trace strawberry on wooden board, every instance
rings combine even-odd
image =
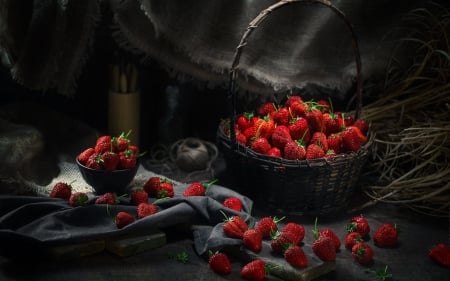
[[[363,242],[363,238],[359,232],[351,232],[347,234],[344,240],[344,245],[347,249],[351,250],[354,245],[359,242]]]
[[[325,151],[318,145],[314,143],[310,143],[307,147],[306,150],[306,154],[305,159],[310,160],[324,157],[325,155]]]
[[[118,212],[116,216],[114,221],[117,227],[118,228],[120,229],[134,222],[135,220],[133,215],[127,212],[121,211],[122,212]]]
[[[77,158],[79,162],[83,165],[86,165],[86,163],[91,155],[95,153],[95,149],[91,147],[89,148],[87,148],[79,154]]]
[[[104,152],[102,155],[102,168],[108,171],[112,171],[116,170],[119,165],[120,159],[119,160],[119,155],[113,152],[107,151],[109,152]]]
[[[374,231],[373,238],[375,245],[379,247],[384,248],[395,247],[398,243],[398,233],[397,226],[393,224],[386,223],[381,225]]]
[[[351,250],[353,259],[359,263],[363,265],[367,264],[372,261],[374,252],[372,248],[367,244],[363,242],[358,242],[353,246]]]
[[[140,219],[154,214],[158,212],[158,208],[156,205],[149,203],[142,202],[144,203],[140,203],[137,207],[137,218]]]
[[[302,117],[298,117],[291,119],[289,126],[288,126],[291,137],[294,140],[301,140],[305,143],[309,143],[311,136],[311,135],[308,123],[306,119]]]
[[[262,234],[263,239],[270,238],[272,234],[276,232],[278,229],[278,224],[282,219],[283,221],[284,217],[280,218],[268,216],[260,218],[256,224],[255,229],[256,230]]]
[[[284,150],[284,146],[289,142],[292,141],[290,131],[288,127],[284,125],[278,125],[274,130],[271,136],[272,147],[273,146],[279,148],[280,150]]]
[[[74,192],[76,193],[72,193],[68,201],[70,206],[75,207],[79,206],[83,206],[87,205],[88,199],[88,197],[86,193],[82,192]]]
[[[62,182],[57,182],[53,187],[51,191],[49,196],[53,198],[59,198],[68,200],[70,197],[72,193],[72,187],[70,183]]]
[[[106,192],[108,193],[105,193],[96,198],[95,203],[96,204],[104,204],[115,205],[119,203],[119,200],[116,194],[111,192]]]
[[[229,217],[225,216],[223,227],[224,234],[228,237],[233,238],[237,238],[242,239],[243,237],[244,232],[248,229],[248,225],[242,217],[236,215]]]
[[[130,195],[131,203],[136,206],[137,206],[141,203],[147,203],[148,201],[148,194],[145,190],[141,188],[138,188],[132,191],[131,191]]]
[[[314,239],[315,239],[312,245],[312,249],[316,256],[320,258],[321,260],[326,261],[335,261],[336,259],[336,250],[333,239],[327,236],[320,236],[317,224],[317,219],[316,217],[315,224],[313,230]]]
[[[285,145],[283,153],[284,157],[285,158],[289,160],[304,160],[306,156],[306,152],[305,147],[302,141],[293,141],[289,142]]]
[[[319,231],[319,236],[326,236],[331,238],[332,239],[335,246],[335,250],[338,251],[341,245],[340,239],[338,237],[333,230],[327,228]]]
[[[257,231],[254,229],[247,229],[243,234],[243,244],[245,247],[253,252],[258,253],[261,251],[262,247],[262,241],[263,239],[261,233]]]
[[[240,273],[241,277],[247,280],[255,281],[259,281],[264,280],[269,269],[266,265],[266,262],[260,259],[256,259],[248,263],[243,266]]]
[[[251,145],[250,148],[254,151],[261,154],[267,154],[267,153],[271,148],[271,146],[267,138],[263,137],[259,137],[254,140]]]
[[[239,198],[234,196],[232,196],[225,198],[225,200],[223,201],[223,205],[226,207],[234,210],[240,212],[242,211],[242,202]]]
[[[218,181],[219,180],[215,179],[207,183],[199,182],[194,182],[188,185],[186,189],[184,190],[183,195],[183,196],[187,197],[194,196],[204,196],[207,188],[209,187]]]
[[[287,248],[284,253],[284,257],[287,262],[291,265],[295,267],[302,268],[304,268],[308,266],[308,260],[302,248],[297,245],[295,245]]]
[[[303,225],[293,222],[289,222],[282,228],[281,233],[282,235],[289,234],[290,237],[292,237],[292,243],[296,245],[302,242],[305,236],[305,229]]]
[[[361,214],[361,215],[356,216],[351,218],[350,222],[347,226],[347,232],[356,232],[360,233],[362,237],[366,237],[369,234],[370,230],[370,226],[366,218]]]
[[[438,243],[430,248],[428,251],[428,255],[430,258],[432,260],[438,264],[445,267],[450,267],[450,249],[447,244],[442,243]]]
[[[231,263],[229,258],[225,253],[219,252],[214,252],[214,253],[210,251],[209,254],[208,262],[209,266],[214,272],[225,275],[231,273],[232,268]]]

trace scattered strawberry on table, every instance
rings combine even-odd
[[[393,224],[387,223],[385,223],[378,227],[375,231],[373,235],[373,239],[376,246],[383,248],[393,247],[397,245],[398,241],[398,233],[397,226]]]
[[[438,243],[430,248],[428,251],[428,255],[430,258],[432,260],[438,264],[442,266],[450,268],[450,250],[449,246],[443,243]]]
[[[57,182],[53,187],[50,194],[50,197],[55,198],[59,198],[68,200],[70,197],[72,193],[72,188],[71,183],[61,182]]]
[[[342,153],[357,152],[367,141],[368,123],[362,118],[355,120],[343,112],[334,112],[331,103],[322,99],[317,101],[311,100],[305,102],[300,95],[288,96],[286,101],[278,105],[271,102],[262,103],[254,112],[246,112],[239,115],[234,125],[237,141],[257,153],[293,160],[315,159],[324,157],[329,158]],[[225,121],[222,125],[225,133],[229,134],[229,122]]]
[[[228,257],[225,253],[218,252],[214,252],[214,253],[210,251],[209,253],[209,257],[208,262],[210,268],[217,273],[225,275],[231,273],[231,263]]]
[[[354,260],[363,265],[367,264],[372,261],[374,252],[373,251],[373,250],[370,245],[364,242],[358,242],[353,246],[351,250]]]

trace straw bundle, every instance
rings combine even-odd
[[[450,48],[449,33],[450,13],[441,7],[435,10],[423,9],[415,10],[408,14],[405,20],[407,28],[402,31],[409,34],[401,40],[392,55],[392,60],[388,68],[383,96],[376,101],[366,106],[364,110],[366,119],[371,122],[373,131],[375,132],[371,162],[365,178],[373,178],[364,188],[364,192],[373,200],[369,205],[378,202],[404,204],[419,212],[434,216],[450,216],[450,101]],[[407,55],[411,60],[403,67]],[[405,50],[414,52],[408,54]]]

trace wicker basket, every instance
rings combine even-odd
[[[370,145],[372,141],[370,137],[365,145],[355,153],[340,154],[335,157],[310,160],[290,160],[268,156],[257,153],[246,147],[237,143],[236,138],[236,132],[234,126],[229,126],[230,131],[229,135],[224,133],[224,127],[220,125],[217,135],[217,141],[227,163],[227,170],[237,182],[235,187],[241,192],[251,197],[259,208],[269,209],[273,212],[284,214],[307,215],[315,215],[333,212],[345,208],[354,194],[361,170],[367,159]],[[271,12],[284,6],[295,3],[304,2],[321,4],[333,10],[345,23],[352,35],[352,44],[356,62],[357,76],[355,120],[360,116],[362,104],[361,100],[362,92],[361,61],[357,41],[351,25],[343,13],[328,1],[320,0],[292,0],[277,2],[261,12],[249,25],[236,51],[230,72],[229,87],[229,94],[231,110],[229,124],[235,124],[237,116],[236,112],[237,94],[235,82],[240,57],[248,37]]]

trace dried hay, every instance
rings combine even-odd
[[[449,39],[450,29],[450,13],[445,8],[435,6],[436,10],[420,9],[412,11],[405,19],[406,29],[402,30],[407,36],[399,42],[398,49],[394,50],[388,69],[384,92],[382,97],[364,108],[364,118],[371,122],[374,138],[372,156],[368,171],[365,175],[366,179],[372,179],[363,189],[366,195],[373,199],[365,206],[380,202],[403,204],[421,213],[433,216],[449,216],[450,210],[450,83],[450,43]],[[400,57],[410,55],[407,69],[403,68]],[[412,50],[414,54],[405,54],[404,50]]]

